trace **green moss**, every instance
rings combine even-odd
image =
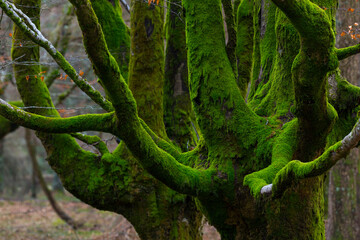
[[[256,198],[260,198],[260,192],[262,187],[269,184],[273,183],[273,181],[278,172],[291,160],[295,150],[297,142],[296,138],[298,126],[298,121],[296,119],[284,125],[280,134],[275,138],[272,153],[271,159],[271,164],[267,167],[257,172],[247,175],[244,179],[244,185],[249,186],[251,192]]]
[[[164,94],[163,100],[164,110],[164,121],[167,135],[179,145],[183,151],[186,151],[195,146],[196,146],[197,142],[196,124],[195,117],[192,111],[188,86],[188,74],[187,61],[186,46],[184,17],[181,6],[178,1],[172,0],[167,11],[166,22],[166,41],[165,65]],[[179,11],[180,15],[175,14]]]
[[[121,6],[119,1],[97,0],[91,0],[91,3],[103,31],[108,48],[110,52],[114,57],[120,69],[122,75],[126,82],[128,79],[128,74],[130,55],[130,37],[129,30],[122,18],[122,11]]]
[[[251,74],[252,57],[253,47],[253,38],[254,34],[253,23],[253,1],[243,0],[237,9],[237,43],[236,52],[237,64],[238,68],[237,83],[241,91],[241,96],[245,99],[247,93],[248,83],[250,82]]]
[[[254,37],[254,51],[253,58],[252,62],[251,85],[250,91],[248,97],[249,106],[253,109],[255,104],[251,102],[259,98],[257,95],[261,94],[261,98],[265,96],[268,92],[269,85],[263,88],[264,85],[268,82],[274,59],[276,51],[275,46],[276,46],[275,29],[275,17],[276,8],[273,3],[269,0],[263,1],[256,1],[253,6],[254,6],[253,15]],[[260,89],[258,92],[258,87]]]
[[[224,12],[225,17],[224,18],[226,25],[227,41],[226,45],[226,49],[227,55],[232,67],[235,76],[236,74],[237,76],[238,63],[237,65],[236,51],[237,41],[236,20],[235,16],[237,11],[234,11],[234,7],[233,2],[232,0],[222,0],[222,8]]]
[[[257,114],[265,116],[273,116],[280,119],[285,123],[293,118],[293,114],[290,109],[294,102],[293,93],[293,84],[291,72],[292,63],[295,57],[298,52],[299,46],[298,34],[290,22],[284,14],[272,4],[265,5],[261,13],[266,23],[264,27],[258,29],[263,35],[260,40],[261,64],[261,72],[258,79],[253,78],[253,85],[257,87],[250,93],[249,106],[254,109]]]
[[[139,115],[155,133],[162,137],[166,136],[163,120],[163,102],[162,98],[163,94],[164,72],[164,42],[163,37],[164,31],[163,27],[164,23],[164,15],[163,8],[155,7],[147,4],[141,1],[136,1],[132,7],[131,36],[131,49],[132,55],[130,63],[129,87],[133,93],[137,102]]]

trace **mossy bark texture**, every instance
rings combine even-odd
[[[131,220],[143,238],[185,239],[200,238],[180,218],[200,223],[191,198],[195,198],[196,206],[219,231],[223,239],[325,239],[323,186],[325,173],[360,140],[360,121],[353,129],[360,91],[342,78],[337,68],[339,60],[357,52],[356,48],[335,49],[335,16],[337,0],[299,1],[265,0],[235,2],[236,9],[226,9],[227,25],[232,27],[232,13],[236,13],[237,39],[235,49],[233,40],[226,43],[222,8],[234,8],[230,1],[213,0],[209,1],[183,0],[183,7],[185,23],[188,76],[183,72],[184,59],[182,31],[171,31],[176,22],[168,21],[168,55],[178,56],[178,62],[167,59],[166,68],[172,81],[166,83],[165,116],[172,112],[171,107],[179,103],[177,99],[167,100],[176,94],[187,96],[187,92],[177,92],[175,86],[187,87],[201,137],[195,149],[183,151],[168,140],[164,126],[162,101],[164,73],[163,12],[159,6],[138,1],[132,2],[131,47],[128,85],[118,61],[112,54],[106,31],[89,0],[71,0],[83,34],[85,48],[109,100],[97,102],[111,113],[95,115],[86,115],[65,119],[54,119],[26,113],[0,100],[0,112],[17,123],[33,128],[50,132],[65,133],[87,130],[107,131],[120,138],[123,142],[112,154],[103,148],[98,155],[82,150],[69,135],[52,135],[40,133],[49,155],[49,162],[62,178],[66,188],[84,201],[99,208],[122,213]],[[40,90],[43,105],[52,106],[45,87],[37,80],[30,81],[18,76],[24,102],[28,105],[40,105],[27,90],[27,84],[35,84]],[[185,100],[184,116],[192,116]],[[174,36],[179,38],[178,45],[172,42]],[[188,84],[183,80],[188,77]],[[37,119],[37,124],[30,120]]]
[[[134,158],[126,149],[125,145],[121,145],[112,155],[108,152],[106,145],[102,145],[101,139],[94,139],[81,135],[73,135],[90,144],[99,144],[100,156],[82,150],[70,135],[59,135],[40,133],[38,135],[42,141],[47,151],[49,163],[61,177],[65,187],[80,199],[100,209],[108,210],[123,214],[134,226],[142,239],[201,239],[200,235],[202,215],[196,209],[195,204],[191,197],[179,194],[171,190],[145,172],[136,162]],[[19,66],[15,64],[16,79],[23,100],[27,106],[43,106],[53,108],[47,89],[39,75],[41,71],[39,65],[33,66],[22,66],[20,61]],[[153,130],[165,138],[165,131],[161,120],[163,115],[161,99],[163,75],[163,70],[161,66],[153,83],[159,86],[155,90],[153,98],[138,104],[140,110],[148,111],[148,115],[142,116],[147,122],[155,121],[158,125],[153,125]],[[118,45],[119,37],[130,39],[127,31],[112,35],[111,26],[116,31],[126,25],[120,25],[109,23],[104,20],[108,15],[101,11],[100,6],[111,10],[112,6],[106,0],[103,6],[94,0],[96,14],[100,11],[99,17],[101,26],[105,29],[106,42],[111,47],[112,41]],[[39,62],[39,47],[19,48],[19,43],[30,42],[16,26],[13,33],[18,42],[14,42],[12,51],[13,57],[25,55],[26,61]],[[163,25],[163,12],[157,10],[157,15],[145,4],[141,4],[137,9],[138,13],[147,12],[149,20],[153,18],[157,19],[158,36],[155,42],[150,39],[148,41],[161,50],[164,42],[160,41]],[[143,84],[141,76],[143,67],[131,71],[138,78],[132,77],[133,86],[139,86],[139,90],[132,89],[139,92],[139,99],[146,99],[146,92],[153,92],[154,88],[149,89],[152,83]],[[24,9],[37,9],[24,13],[33,18],[39,20],[40,1],[26,4],[33,7]],[[46,110],[35,108],[37,114],[58,117],[58,113],[53,109]],[[123,22],[117,5],[115,5],[116,14],[112,12],[114,22]],[[110,49],[111,53],[117,61],[117,65],[125,64],[127,70],[127,63]],[[153,64],[163,65],[163,55],[159,57],[151,57]],[[62,120],[54,118],[48,124],[53,126],[51,133],[57,128],[57,120]],[[141,55],[145,50],[149,52],[151,48],[146,48],[135,55]],[[150,109],[146,104],[151,104],[159,107]],[[142,34],[146,33],[142,27],[138,32]],[[83,163],[87,163],[85,169],[80,169]],[[19,8],[26,3],[17,2]],[[89,117],[82,125],[92,121]],[[40,122],[34,115],[32,121]],[[122,72],[122,77],[126,76],[127,72]],[[78,173],[75,175],[70,173],[74,171]],[[102,125],[99,121],[97,124]],[[32,84],[29,88],[28,84]]]

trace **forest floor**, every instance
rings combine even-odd
[[[100,211],[89,206],[70,196],[59,195],[57,198],[59,204],[63,209],[67,213],[77,221],[84,224],[81,228],[75,231],[61,220],[52,209],[47,200],[41,195],[38,199],[30,200],[6,200],[0,199],[0,240],[94,240],[139,240],[137,234],[131,224],[123,216],[113,213],[104,211]],[[203,230],[203,240],[216,240],[221,238],[213,227],[206,224]]]

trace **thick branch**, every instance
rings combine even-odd
[[[314,3],[308,0],[292,1],[276,0],[272,0],[285,14],[287,16],[299,33],[301,37],[303,42],[306,42],[306,45],[314,47],[318,51],[325,51],[329,50],[325,48],[319,49],[320,46],[324,45],[322,41],[329,42],[334,42],[334,34],[331,28],[331,24],[326,12]],[[330,5],[325,7],[331,7]],[[331,19],[334,16],[330,16]]]
[[[115,108],[115,111],[118,117],[121,122],[125,121],[127,122],[138,121],[137,117],[136,104],[132,95],[125,81],[121,75],[117,62],[111,54],[107,46],[103,32],[89,0],[71,0],[70,2],[75,6],[77,18],[82,31],[85,48],[90,59],[94,67],[95,72],[97,76],[100,76],[100,81]]]
[[[135,157],[140,161],[143,166],[149,173],[172,189],[180,193],[196,196],[207,197],[211,194],[215,194],[219,189],[218,182],[213,180],[217,172],[215,168],[210,168],[203,170],[195,169],[184,165],[180,163],[172,156],[158,147],[142,126],[138,126],[133,138],[125,140],[127,146]]]
[[[60,52],[56,50],[54,46],[47,40],[32,22],[22,11],[18,9],[11,3],[4,0],[0,0],[0,6],[4,11],[24,33],[33,41],[45,49],[53,58],[64,71],[79,87],[82,90],[95,102],[107,111],[112,111],[112,107],[110,102],[105,99],[96,89],[80,76],[72,66],[66,60]]]
[[[306,162],[306,163],[295,160],[291,161],[283,168],[278,172],[272,184],[272,195],[276,197],[281,196],[284,191],[294,183],[295,183],[302,179],[314,177],[319,176],[325,173],[341,159],[345,157],[353,147],[354,149],[360,140],[360,119],[359,119],[352,130],[343,140],[338,142],[327,149],[321,156],[310,162]],[[269,193],[269,186],[262,187],[262,191]]]
[[[284,125],[283,131],[277,138],[274,144],[272,152],[272,163],[266,168],[248,175],[244,179],[244,185],[249,186],[252,196],[259,197],[260,193],[264,193],[263,187],[272,182],[278,172],[290,161],[295,150],[296,142],[296,135],[298,127],[298,122],[296,119]]]
[[[195,196],[204,196],[217,190],[212,178],[215,173],[215,169],[208,169],[204,171],[190,168],[179,163],[169,154],[158,148],[156,144],[142,126],[138,118],[135,101],[129,89],[122,76],[115,60],[111,55],[107,47],[102,30],[99,24],[89,1],[85,0],[70,0],[76,9],[76,13],[83,35],[85,46],[89,57],[94,65],[95,73],[101,77],[101,81],[115,108],[117,119],[117,124],[125,126],[122,128],[117,128],[114,134],[124,140],[132,153],[141,163],[146,170],[155,177],[171,188],[179,192]]]
[[[360,53],[360,44],[358,44],[356,45],[344,48],[338,49],[336,49],[336,53],[338,58],[338,60],[342,60],[349,57],[354,55]]]
[[[115,59],[120,69],[122,75],[127,82],[128,76],[129,67],[130,51],[130,32],[124,21],[122,17],[122,9],[120,5],[119,1],[107,0],[91,0],[91,5],[98,19],[100,25],[104,34],[107,46],[112,55]]]
[[[0,114],[16,124],[35,130],[50,133],[68,133],[86,131],[90,130],[107,132],[111,132],[114,122],[114,113],[98,114],[89,114],[83,115],[67,118],[58,118],[46,117],[24,111],[13,105],[9,104],[0,98]]]
[[[220,0],[216,1],[184,1],[184,5],[186,13],[186,34],[188,50],[189,82],[190,95],[201,131],[209,147],[216,146],[218,152],[224,146],[224,151],[228,151],[228,145],[235,145],[242,149],[242,144],[254,144],[248,141],[245,143],[243,135],[250,136],[254,136],[255,131],[264,130],[263,125],[259,124],[261,119],[249,109],[241,95],[240,91],[236,84],[234,73],[226,52],[225,46],[223,22],[221,11]],[[255,138],[249,137],[249,139],[256,141]],[[230,143],[231,139],[235,142]],[[229,136],[235,137],[229,139]],[[251,122],[250,128],[248,123]]]
[[[244,99],[246,98],[247,91],[248,87],[248,83],[250,82],[252,69],[253,55],[254,48],[253,45],[254,39],[253,10],[253,1],[249,0],[244,0],[238,5],[237,12],[237,44],[236,49],[237,71],[237,84],[239,88]]]
[[[308,0],[290,1],[272,0],[285,14],[297,30],[300,36],[300,51],[293,62],[292,67],[292,79],[294,83],[295,97],[295,109],[294,113],[299,120],[299,143],[294,157],[305,162],[311,161],[318,156],[318,152],[323,151],[326,144],[326,136],[330,131],[333,123],[337,116],[336,112],[330,104],[328,104],[326,96],[326,84],[328,72],[336,69],[338,65],[338,60],[335,51],[335,38],[331,20],[335,17],[332,11],[326,12],[316,5]],[[330,8],[331,6],[325,6]]]
[[[140,121],[142,126],[145,130],[151,137],[155,143],[156,143],[159,148],[165,151],[175,158],[178,158],[180,155],[180,153],[173,144],[170,143],[156,135],[147,125],[141,118]]]

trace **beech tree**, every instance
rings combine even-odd
[[[183,0],[182,6],[173,0],[169,3],[165,34],[163,28],[163,1],[133,1],[131,9],[131,26],[129,32],[122,20],[119,2],[102,0],[70,0],[82,31],[84,46],[97,76],[106,93],[105,98],[83,78],[82,73],[76,71],[56,48],[38,31],[38,23],[30,20],[39,14],[39,8],[21,8],[24,2],[39,6],[39,0],[9,2],[0,0],[0,7],[15,22],[12,58],[23,56],[34,61],[39,58],[38,47],[19,48],[14,46],[18,40],[28,38],[45,49],[64,71],[92,100],[107,112],[102,114],[88,114],[65,118],[60,118],[51,101],[47,87],[41,78],[35,78],[42,70],[38,67],[29,67],[24,71],[15,71],[17,85],[25,106],[41,107],[25,111],[0,99],[0,114],[13,123],[36,130],[47,152],[49,165],[59,174],[66,189],[83,201],[95,207],[123,214],[134,226],[142,239],[198,239],[202,213],[217,229],[223,239],[325,239],[324,214],[324,179],[328,170],[358,144],[360,137],[360,123],[357,119],[360,89],[347,82],[338,69],[339,61],[360,52],[360,44],[340,49],[335,47],[337,1],[281,0],[243,1],[219,0]],[[98,137],[79,133],[88,130],[112,133],[122,141],[114,152],[110,152]],[[74,138],[96,146],[99,153],[92,153],[81,148]],[[196,141],[195,149],[187,149],[186,143]],[[354,28],[347,32],[353,38],[357,38]],[[167,50],[163,51],[165,35],[167,41]],[[224,25],[228,28],[225,36]]]

